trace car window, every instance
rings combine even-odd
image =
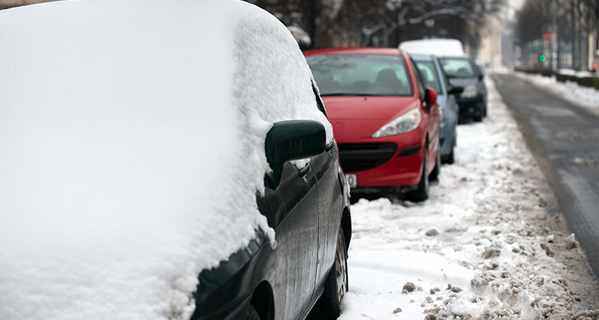
[[[476,76],[476,73],[470,61],[466,58],[440,58],[440,60],[442,67],[446,73],[448,77],[457,78],[471,78]]]
[[[425,98],[426,86],[422,76],[419,70],[412,59],[409,60],[412,65],[417,82],[421,99],[424,100]]]
[[[443,69],[444,68],[440,67],[441,75],[442,73],[441,79],[442,77],[442,81],[444,84],[444,86],[448,91],[451,86],[451,84],[449,82],[447,74]]]
[[[434,65],[432,61],[415,61],[416,65],[425,81],[427,86],[435,89],[438,93],[441,92],[441,88],[439,78]]]
[[[345,95],[402,96],[411,96],[413,91],[404,60],[400,56],[384,55],[354,54],[333,54],[331,55],[322,55],[308,56],[307,59],[322,96]]]

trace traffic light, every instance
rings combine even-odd
[[[546,56],[544,55],[540,55],[539,59],[540,59],[541,62],[545,62],[546,60]]]

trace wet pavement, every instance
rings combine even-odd
[[[536,86],[522,78],[512,74],[491,74],[492,78],[505,103],[510,107],[529,146],[559,201],[553,212],[561,211],[567,219],[571,232],[575,233],[577,239],[586,252],[595,274],[599,276],[599,114],[598,110],[589,110],[566,101],[552,93]]]

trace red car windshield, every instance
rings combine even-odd
[[[411,96],[413,91],[409,75],[403,58],[399,56],[368,54],[332,54],[328,55],[316,55],[307,57],[307,61],[311,69],[322,96]]]

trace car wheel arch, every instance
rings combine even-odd
[[[252,295],[251,304],[255,307],[258,312],[260,316],[261,320],[274,320],[274,298],[273,291],[271,286],[268,282],[264,281],[257,286]]]

